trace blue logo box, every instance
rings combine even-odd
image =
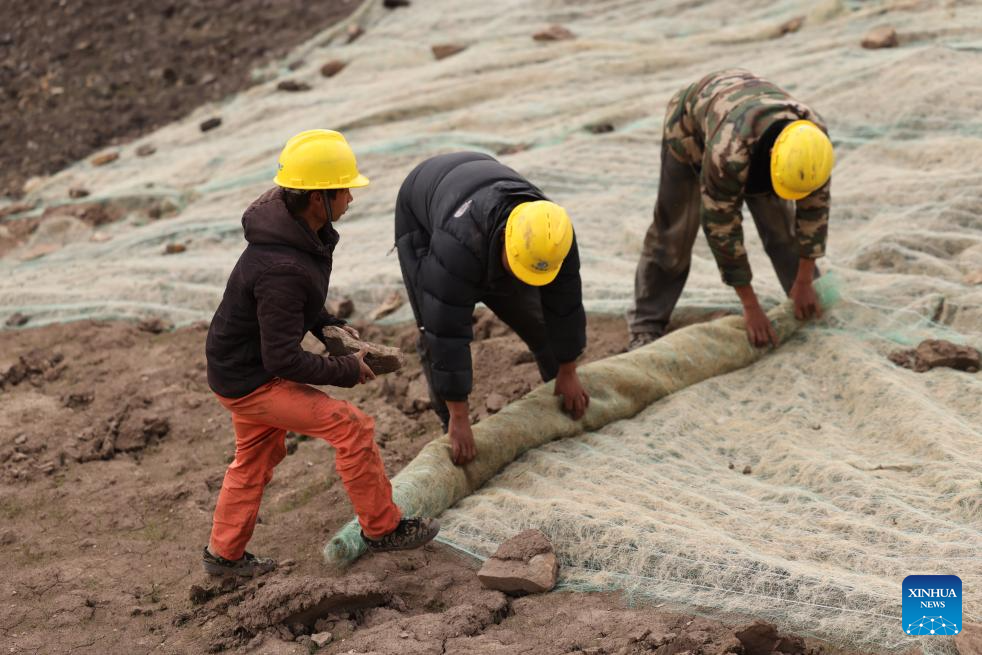
[[[902,584],[902,619],[904,632],[910,636],[933,635],[956,635],[962,630],[962,583],[959,577],[951,575],[910,575],[905,578]]]

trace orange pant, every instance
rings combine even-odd
[[[217,397],[231,413],[236,436],[235,460],[227,470],[216,506],[209,547],[213,553],[234,561],[242,556],[253,533],[264,488],[272,478],[274,469],[286,456],[285,435],[288,430],[326,440],[335,448],[336,469],[346,489],[364,533],[374,539],[391,532],[399,523],[402,514],[392,499],[392,492],[374,437],[374,420],[346,401],[337,400],[310,386],[276,378],[243,398]]]

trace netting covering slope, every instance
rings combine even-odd
[[[344,130],[373,186],[361,191],[342,225],[332,285],[365,308],[402,284],[392,246],[392,210],[398,185],[422,157],[463,147],[497,154],[568,208],[578,232],[588,310],[620,312],[630,305],[634,267],[655,197],[662,116],[675,90],[714,69],[741,65],[773,80],[819,111],[829,124],[837,152],[828,256],[819,265],[840,279],[844,298],[835,311],[756,364],[683,388],[629,419],[531,451],[445,515],[445,537],[482,557],[502,538],[533,524],[551,535],[564,560],[564,584],[577,588],[623,587],[646,599],[721,613],[771,616],[784,626],[871,648],[898,649],[917,643],[930,655],[949,647],[948,639],[907,641],[899,631],[900,582],[909,573],[955,573],[965,582],[965,619],[981,621],[982,468],[980,378],[944,369],[917,376],[885,361],[889,350],[936,336],[982,346],[982,288],[965,277],[982,268],[982,4],[971,2],[545,0],[429,0],[392,12],[366,4],[366,34],[352,44],[324,35],[299,49],[261,85],[121,148],[121,159],[97,169],[85,161],[41,183],[27,196],[41,211],[66,201],[73,185],[93,191],[89,199],[126,208],[125,221],[94,229],[68,218],[42,224],[29,243],[0,260],[0,323],[17,310],[32,315],[31,325],[89,317],[167,316],[179,324],[211,317],[242,242],[239,220],[243,208],[269,185],[279,148],[293,133],[316,126]],[[717,308],[736,304],[700,236],[682,305]],[[757,290],[768,304],[783,297],[752,228],[746,229]],[[858,47],[864,32],[887,21],[901,32],[901,48],[871,51]],[[542,44],[529,36],[550,23],[564,23],[578,38]],[[435,62],[428,48],[451,41],[469,46],[458,55]],[[277,93],[276,82],[288,76],[312,84],[306,93]],[[338,57],[350,63],[337,77],[321,79],[319,64]],[[173,206],[178,215],[152,222],[144,210],[157,201]],[[802,30],[778,38],[781,22],[805,15]],[[197,124],[214,114],[224,117],[221,128],[202,134]],[[162,255],[164,244],[177,241],[189,246],[181,255]],[[133,154],[145,142],[158,148],[149,159]],[[604,123],[615,129],[598,135],[585,128]],[[305,64],[292,73],[285,64],[301,56]]]

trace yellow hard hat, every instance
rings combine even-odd
[[[542,286],[554,281],[571,247],[573,239],[573,229],[571,221],[563,207],[549,201],[534,201],[522,203],[515,207],[509,215],[506,226],[504,245],[508,263],[514,275],[520,280],[532,286]]]
[[[827,135],[811,121],[799,120],[792,122],[783,129],[776,140],[771,152],[770,167],[772,184],[777,195],[788,200],[797,200],[805,197],[824,185],[829,178],[834,164],[833,146]]]
[[[342,134],[338,132],[324,129],[315,129],[302,132],[291,138],[286,144],[280,154],[278,162],[278,171],[273,182],[283,188],[309,190],[354,188],[363,187],[369,184],[369,179],[359,173],[354,153]]]

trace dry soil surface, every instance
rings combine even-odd
[[[730,625],[653,608],[631,609],[618,595],[558,593],[514,599],[483,589],[475,576],[478,563],[439,543],[416,552],[366,556],[347,572],[325,570],[319,552],[325,540],[351,517],[351,508],[333,466],[332,450],[321,442],[290,435],[288,456],[267,489],[251,550],[280,559],[277,572],[238,586],[221,586],[200,572],[200,553],[207,539],[214,502],[234,446],[229,418],[207,388],[203,348],[206,325],[156,333],[162,325],[87,322],[0,332],[0,407],[0,638],[5,653],[195,653],[208,652],[307,653],[316,650],[309,634],[331,632],[324,653],[703,653],[838,653],[829,647],[775,634],[769,626]],[[407,368],[355,389],[328,391],[352,401],[377,418],[377,435],[389,473],[395,474],[440,428],[427,405],[417,356],[409,354]],[[538,374],[523,345],[501,324],[485,313],[477,321],[475,419],[488,415],[484,400],[493,392],[513,400],[538,383]],[[621,318],[591,317],[588,360],[620,352],[627,341]],[[363,335],[412,351],[413,329],[366,326]],[[319,343],[308,337],[307,347],[317,350]]]

